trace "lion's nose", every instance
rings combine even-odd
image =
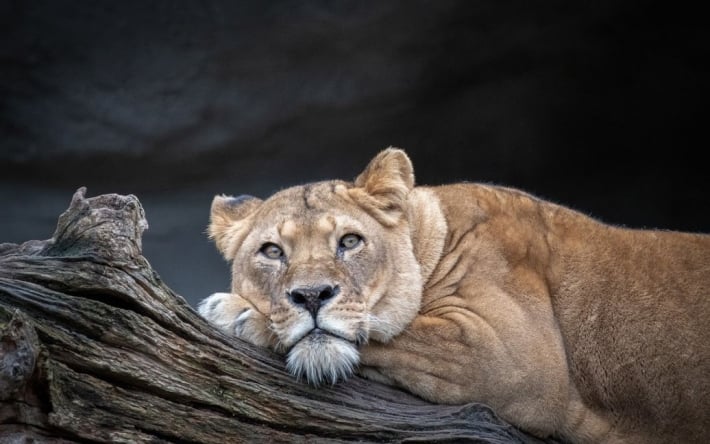
[[[325,285],[323,286],[298,288],[288,292],[288,297],[294,305],[303,307],[310,312],[315,320],[318,311],[325,302],[337,295],[340,287],[336,286]]]

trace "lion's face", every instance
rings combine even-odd
[[[403,330],[417,312],[421,295],[421,272],[414,255],[404,207],[407,195],[413,184],[410,165],[393,152],[391,158],[384,157],[378,164],[372,164],[353,184],[336,181],[323,182],[287,189],[267,199],[217,197],[213,203],[210,233],[227,259],[232,261],[233,282],[232,293],[248,301],[260,315],[252,320],[266,325],[250,325],[251,330],[271,330],[274,338],[267,344],[287,355],[287,368],[298,377],[304,377],[313,384],[336,381],[350,375],[359,362],[358,347],[371,339],[385,342]]]

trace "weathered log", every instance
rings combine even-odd
[[[164,284],[141,254],[141,235],[147,224],[138,198],[113,194],[86,199],[84,188],[77,191],[68,210],[60,216],[56,231],[50,240],[0,245],[0,442],[22,443],[127,442],[229,443],[234,442],[410,442],[427,441],[505,443],[540,442],[499,419],[492,411],[483,405],[445,406],[430,404],[399,390],[356,377],[333,387],[314,388],[297,381],[285,372],[281,357],[224,335],[207,325],[185,301]]]

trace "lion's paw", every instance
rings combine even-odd
[[[226,333],[240,338],[259,346],[272,346],[273,335],[269,327],[269,322],[266,316],[261,313],[250,303],[245,299],[233,293],[215,293],[198,304],[198,311],[200,315],[213,325]]]

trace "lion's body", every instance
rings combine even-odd
[[[213,294],[200,308],[201,313],[218,326],[252,342],[286,352],[290,371],[315,383],[339,380],[357,366],[362,375],[403,387],[435,403],[483,402],[510,422],[540,436],[557,435],[575,442],[705,442],[710,434],[710,236],[665,231],[633,230],[605,225],[579,213],[512,189],[476,184],[414,187],[410,163],[402,151],[388,150],[379,155],[354,183],[326,182],[288,189],[264,201],[230,201],[218,197],[213,206],[211,233],[221,251],[234,263],[232,293]],[[284,256],[265,259],[260,246],[278,244]],[[324,284],[337,290],[319,291],[305,304],[302,288],[323,288]],[[351,232],[362,240],[350,249],[337,243]]]

